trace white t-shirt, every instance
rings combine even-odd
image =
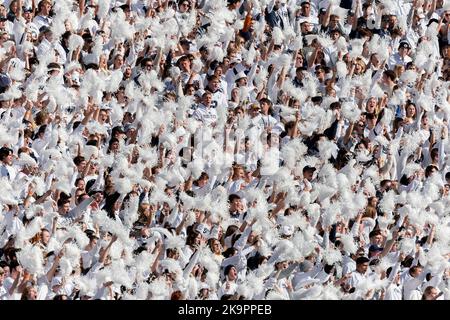
[[[3,283],[0,287],[0,300],[8,300],[9,295],[7,290],[4,286]]]

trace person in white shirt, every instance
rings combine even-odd
[[[6,297],[8,298],[3,300],[20,300],[21,296],[21,293],[17,292],[17,288],[19,285],[21,281],[23,272],[22,267],[23,266],[20,266],[18,262],[11,262],[13,263],[9,266],[11,267],[11,272],[9,276],[5,280],[4,278],[3,285],[4,289],[6,289],[6,294],[3,296]]]
[[[411,47],[409,43],[405,41],[401,41],[399,45],[398,52],[394,53],[396,54],[391,55],[387,63],[390,70],[393,70],[396,65],[403,65],[405,68],[408,63],[412,61],[412,59],[409,55],[411,51]]]
[[[99,237],[93,233],[92,232],[89,236],[89,244],[85,247],[83,251],[81,251],[82,266],[83,274],[86,274],[93,265],[95,264],[99,257],[100,246],[98,243]]]
[[[12,34],[13,36],[13,24],[12,22],[8,20],[6,16],[0,16],[0,30],[1,30],[11,36]]]
[[[4,285],[5,273],[4,269],[1,266],[0,269],[0,300],[7,300],[8,294],[7,290]]]
[[[268,131],[276,134],[279,135],[284,131],[284,127],[282,123],[276,119],[271,115],[273,106],[273,103],[268,98],[264,98],[259,101],[259,102],[261,109],[261,114],[259,115],[259,119],[258,121],[261,128],[263,128]]]
[[[360,257],[356,259],[356,270],[350,274],[350,277],[347,283],[351,288],[355,288],[358,284],[367,279],[368,275],[367,270],[368,272],[369,264],[370,260],[366,257]]]
[[[27,36],[26,31],[32,34],[31,35],[33,40],[37,39],[40,32],[38,27],[33,21],[34,14],[32,7],[23,7],[21,11],[21,16],[17,16],[13,23],[13,27],[14,35],[16,43],[21,44],[25,41]]]
[[[36,55],[38,60],[42,60],[46,56],[50,54],[57,54],[58,58],[59,58],[58,62],[62,64],[66,62],[67,57],[65,52],[63,48],[59,42],[54,41],[53,34],[49,27],[43,27],[41,31],[43,38],[41,42],[37,48]],[[62,74],[60,75],[61,79],[62,79]],[[50,71],[56,71],[54,70],[49,70]]]
[[[424,291],[423,295],[421,300],[437,300],[441,297],[443,293],[441,292],[436,288],[432,286],[428,286]]]
[[[186,55],[184,56],[183,56],[177,60],[177,66],[180,68],[181,72],[181,80],[183,87],[184,87],[189,84],[195,85],[196,89],[203,89],[203,83],[202,79],[199,74],[198,74],[193,70],[192,69],[192,63],[188,56]]]
[[[403,273],[401,278],[403,286],[403,298],[406,300],[421,300],[421,292],[420,287],[425,279],[427,272],[425,272],[423,267],[419,266],[412,266],[410,269]]]
[[[306,21],[315,25],[319,25],[319,21],[318,18],[316,14],[313,14],[311,6],[311,2],[307,0],[301,2],[300,7],[301,5],[299,12],[298,10],[296,18],[298,21],[298,23],[302,23],[302,22]]]
[[[226,266],[224,270],[225,277],[226,279],[221,286],[218,291],[218,295],[219,299],[224,295],[232,295],[236,293],[237,287],[237,282],[236,284],[237,276],[238,274],[235,266],[230,264],[231,265]]]
[[[217,112],[215,108],[213,108],[213,96],[211,92],[207,91],[205,91],[202,96],[202,101],[194,112],[193,114],[193,118],[201,122],[202,122],[203,125],[208,126],[213,126],[216,124],[217,120]]]
[[[42,27],[49,27],[52,23],[52,19],[49,15],[52,7],[51,1],[49,0],[42,0],[38,5],[38,14],[33,20],[33,21],[39,29]]]
[[[13,181],[17,175],[17,171],[12,164],[13,158],[13,150],[5,147],[0,148],[0,178],[5,176],[8,181]]]
[[[221,86],[221,82],[220,78],[214,75],[210,77],[208,84],[205,90],[209,90],[212,94],[212,107],[214,108],[218,108],[227,109],[228,107],[228,100],[226,92],[224,92]]]

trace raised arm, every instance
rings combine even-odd
[[[117,239],[117,236],[115,235],[113,235],[111,240],[109,244],[107,246],[100,254],[99,259],[99,263],[104,263],[105,260],[108,255],[112,245]]]

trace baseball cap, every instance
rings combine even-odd
[[[235,81],[237,81],[243,78],[247,78],[247,74],[246,76],[245,72],[241,71],[242,72],[237,73],[235,77]]]
[[[209,235],[210,231],[208,227],[204,224],[199,224],[196,229],[196,231],[203,235],[205,237],[207,237]]]
[[[378,246],[374,244],[369,247],[369,252],[374,252],[383,251],[383,248]]]
[[[6,88],[10,86],[11,84],[11,80],[7,75],[3,74],[0,73],[0,88]]]
[[[401,43],[400,41],[399,48],[399,49],[402,48],[411,49],[411,48],[410,44],[406,41],[402,41]]]

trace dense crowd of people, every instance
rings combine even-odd
[[[270,299],[417,300],[450,299],[450,162],[449,151],[450,1],[436,0],[176,0],[2,0],[0,6],[0,293],[0,300],[103,300],[134,299],[209,300]]]

